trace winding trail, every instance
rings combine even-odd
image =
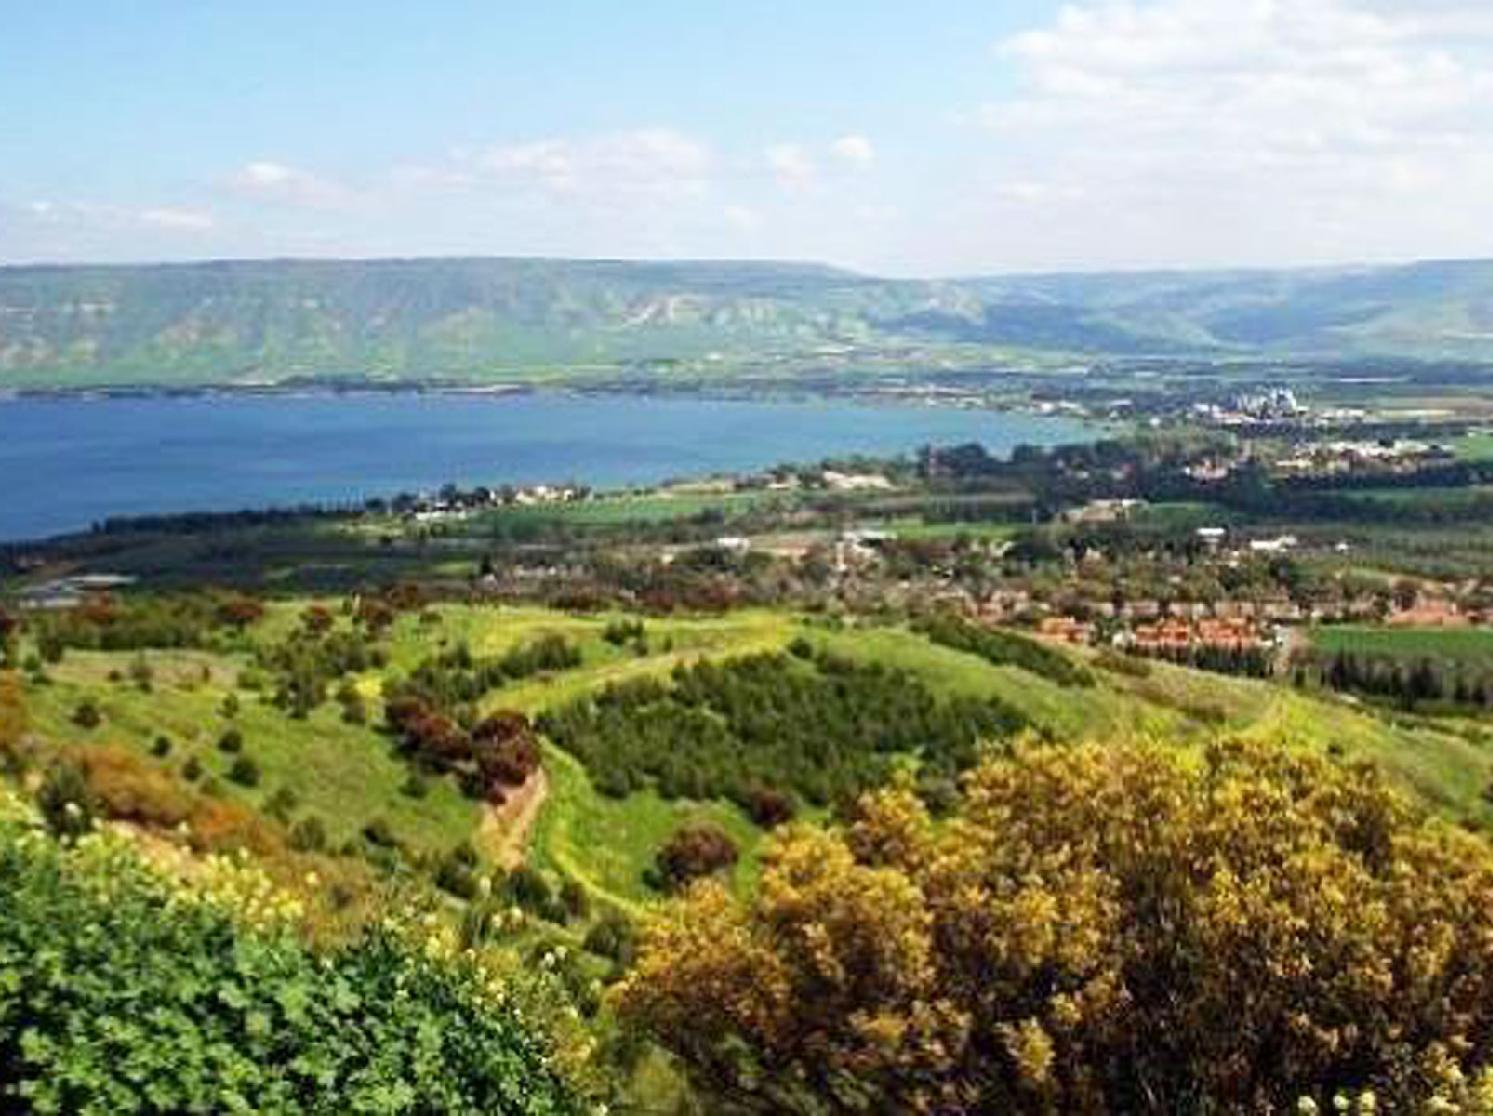
[[[513,790],[501,806],[485,805],[478,837],[482,845],[503,869],[510,871],[524,863],[530,838],[541,809],[549,794],[549,778],[541,766],[524,784]]]

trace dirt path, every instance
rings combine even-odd
[[[549,791],[549,780],[542,766],[521,786],[512,791],[502,806],[484,806],[479,836],[480,842],[498,864],[506,870],[511,870],[523,863],[530,835]]]

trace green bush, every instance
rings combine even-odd
[[[582,1111],[571,1091],[547,1064],[546,1051],[531,1030],[481,991],[477,975],[461,963],[430,959],[383,932],[328,955],[315,954],[284,930],[246,930],[218,908],[182,897],[130,855],[93,840],[72,850],[0,827],[0,1111],[88,1113],[173,1112],[484,1112],[541,1116]]]
[[[229,779],[238,784],[245,787],[254,787],[258,785],[261,779],[261,772],[257,763],[251,757],[240,755],[231,765],[228,775]]]
[[[937,616],[922,621],[917,628],[932,642],[978,656],[997,666],[1007,665],[1028,671],[1063,686],[1092,687],[1096,681],[1092,672],[1063,653],[1030,637],[1009,631],[985,627],[954,616]]]

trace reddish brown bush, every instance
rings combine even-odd
[[[671,891],[681,890],[691,882],[733,866],[737,862],[739,854],[734,842],[719,826],[707,821],[683,826],[660,848],[656,858],[659,875],[665,889]]]

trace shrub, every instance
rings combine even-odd
[[[574,879],[566,878],[562,885],[559,897],[570,918],[578,920],[588,917],[590,912],[590,895],[582,884]]]
[[[462,842],[445,855],[438,864],[434,878],[437,885],[455,897],[470,901],[476,896],[478,889],[476,869],[478,864],[477,855],[468,842]]]
[[[985,627],[954,616],[939,616],[922,620],[917,629],[934,643],[976,655],[995,665],[1009,665],[1043,677],[1061,686],[1090,687],[1096,683],[1093,673],[1067,655],[1030,637],[1006,630]]]
[[[182,774],[185,779],[194,782],[202,777],[204,769],[200,759],[196,756],[190,756],[183,765]]]
[[[91,699],[84,698],[77,706],[72,715],[72,722],[79,727],[88,730],[96,728],[103,722],[102,714],[97,704]]]
[[[795,809],[791,798],[782,792],[770,788],[758,787],[752,789],[747,796],[746,809],[748,814],[759,827],[769,829],[790,821],[795,816]]]
[[[241,755],[235,759],[228,772],[228,779],[244,787],[255,787],[259,785],[261,778],[261,772],[259,766],[250,756]]]
[[[718,826],[708,821],[683,825],[658,851],[656,862],[661,884],[666,891],[679,891],[694,881],[733,866],[739,857],[734,841]]]
[[[78,765],[65,762],[54,767],[48,771],[38,791],[37,803],[49,830],[59,836],[79,836],[92,828],[94,805],[93,798],[84,774]]]
[[[108,817],[160,828],[172,828],[189,819],[193,811],[195,794],[167,770],[144,759],[131,749],[117,746],[101,745],[78,749],[74,754],[76,763],[87,783],[91,799],[97,812]]]
[[[418,800],[426,797],[429,793],[430,787],[429,780],[414,772],[410,772],[400,787],[401,793],[407,797]]]
[[[552,892],[548,882],[541,873],[527,865],[520,865],[509,874],[504,882],[504,894],[516,905],[526,910],[537,913],[553,900]]]
[[[159,758],[164,758],[169,756],[172,750],[173,744],[169,737],[162,735],[157,735],[154,740],[151,747],[151,754]]]
[[[1329,1096],[1342,1084],[1372,1085],[1387,1111],[1419,1112],[1438,1080],[1471,1074],[1493,1051],[1493,853],[1487,840],[1415,814],[1371,772],[1257,742],[1217,744],[1199,757],[1132,745],[1022,747],[971,772],[957,820],[939,825],[906,785],[865,798],[848,831],[794,827],[768,846],[761,888],[742,906],[713,884],[698,887],[651,924],[618,1000],[623,1016],[674,1050],[720,1109],[814,1111],[1287,1112],[1301,1096]]]
[[[290,787],[282,786],[267,798],[263,806],[263,812],[268,816],[282,823],[288,823],[291,816],[298,807],[300,803],[299,795]]]
[[[625,966],[631,962],[635,945],[635,931],[632,924],[624,917],[615,913],[608,913],[591,926],[582,944],[587,951]]]
[[[236,728],[232,728],[225,731],[219,738],[217,745],[220,751],[230,754],[235,754],[242,751],[244,744],[244,738],[242,732]]]
[[[369,844],[383,848],[393,848],[398,845],[398,841],[390,824],[384,818],[376,818],[369,821],[362,829],[362,835]]]
[[[0,1054],[7,1111],[70,1112],[272,1111],[277,1112],[490,1112],[506,1116],[565,1116],[583,1111],[573,1092],[550,1066],[550,1052],[529,1024],[486,992],[480,972],[466,962],[431,959],[389,933],[373,933],[341,949],[316,954],[283,931],[246,929],[220,907],[192,901],[121,848],[98,840],[68,851],[47,842],[16,842],[14,828],[0,835]]]

